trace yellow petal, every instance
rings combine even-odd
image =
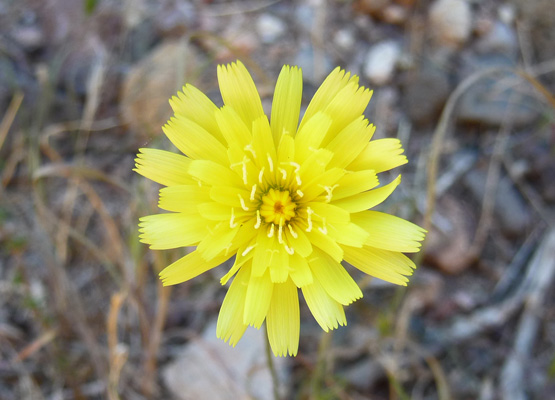
[[[235,346],[245,332],[247,325],[243,323],[243,316],[248,282],[250,277],[250,268],[246,266],[242,268],[234,279],[223,301],[218,317],[216,332],[218,338],[223,339],[226,343],[229,339],[230,346]]]
[[[193,251],[170,265],[161,271],[159,275],[164,286],[172,285],[181,283],[191,279],[219,265],[231,257],[229,256],[218,256],[209,261],[204,260],[201,256],[198,251]]]
[[[327,115],[321,112],[318,112],[303,125],[299,130],[295,137],[295,146],[297,161],[302,164],[305,160],[311,156],[313,152],[319,148],[332,122],[331,118]]]
[[[274,283],[271,281],[269,271],[266,270],[265,274],[259,277],[256,277],[251,275],[248,284],[243,319],[243,323],[259,329],[267,314],[270,305]]]
[[[326,109],[327,107],[339,92],[350,83],[358,84],[358,78],[355,74],[351,77],[350,72],[346,72],[339,67],[337,67],[331,72],[318,89],[306,110],[299,127],[299,130],[318,112]]]
[[[356,119],[360,117],[366,108],[372,95],[371,91],[352,82],[339,91],[323,112],[332,117],[332,124],[322,145],[327,145],[330,141],[334,139],[338,133]]]
[[[145,148],[141,148],[135,160],[136,163],[134,171],[149,179],[166,186],[192,184],[196,182],[187,173],[191,160],[185,156],[161,150]]]
[[[392,169],[408,162],[406,156],[403,155],[403,151],[401,143],[398,139],[388,138],[370,141],[359,155],[347,168],[351,170],[359,170],[370,169],[378,173]]]
[[[298,294],[296,286],[289,279],[287,282],[275,284],[273,289],[272,298],[266,321],[269,342],[274,355],[279,356],[285,356],[288,354],[292,356],[296,356],[298,349],[300,330],[300,318]]]
[[[359,248],[344,247],[345,253],[345,261],[365,273],[380,279],[399,285],[406,286],[409,279],[405,277],[412,275],[413,269],[417,267],[410,259],[401,253],[378,249],[367,246]]]
[[[354,120],[337,134],[326,147],[335,154],[329,165],[331,167],[338,167],[343,168],[350,164],[361,152],[374,134],[375,129],[375,125],[369,125],[367,120],[362,116]]]
[[[245,186],[243,185],[241,177],[230,169],[223,166],[213,161],[207,160],[192,160],[189,166],[189,174],[203,182],[213,186],[219,185],[223,182],[226,182],[226,184],[236,186],[240,188]]]
[[[294,237],[292,233],[288,229],[284,231],[286,238],[289,247],[293,248],[295,252],[304,257],[308,257],[312,252],[312,245],[310,241],[303,231],[303,229],[306,229],[306,224],[304,227],[300,225],[294,223],[290,225],[295,233],[296,237]]]
[[[284,134],[295,135],[299,121],[300,110],[302,95],[302,71],[297,67],[284,66],[281,71],[276,84],[272,105],[271,118],[271,125],[274,142],[276,145],[280,143],[281,136]]]
[[[335,261],[325,253],[316,249],[309,260],[309,265],[315,279],[317,279],[325,290],[334,300],[343,305],[348,305],[362,297],[362,292],[356,283],[341,264]]]
[[[242,119],[246,126],[250,127],[252,122],[264,114],[259,94],[253,81],[249,73],[243,64],[239,61],[226,65],[219,65],[217,70],[218,80],[224,104],[232,107]]]
[[[226,222],[220,222],[216,228],[212,229],[208,235],[203,238],[197,246],[197,250],[205,260],[210,260],[219,254],[227,250],[227,254],[232,255],[233,253],[229,251],[233,240],[239,229],[239,225],[232,228]]]
[[[215,117],[228,146],[232,148],[237,148],[241,150],[252,141],[252,137],[250,129],[252,125],[252,121],[247,124],[241,119],[236,110],[229,106],[224,106],[216,112]]]
[[[379,181],[376,174],[373,170],[361,170],[363,171],[350,172],[346,173],[337,183],[337,187],[333,191],[332,201],[342,199],[371,189],[379,185]]]
[[[322,233],[318,229],[314,228],[309,232],[305,232],[312,245],[317,247],[327,253],[333,259],[339,263],[343,258],[343,251],[341,247],[331,238],[327,235]]]
[[[168,211],[179,212],[191,212],[191,210],[196,210],[197,204],[210,201],[210,199],[208,187],[199,187],[197,183],[193,185],[179,185],[167,187],[160,190],[160,197],[158,205],[160,208]]]
[[[386,250],[401,252],[418,252],[420,248],[421,242],[425,237],[425,230],[410,222],[395,216],[375,211],[365,211],[351,215],[352,222],[358,225],[370,233],[365,243],[366,245]]]
[[[201,216],[197,214],[173,213],[151,215],[140,218],[139,228],[141,242],[149,244],[151,249],[169,249],[194,245],[204,238],[208,234],[207,225],[207,221]]]
[[[356,195],[333,202],[332,204],[342,208],[350,213],[355,213],[367,210],[378,205],[388,198],[401,181],[401,174],[396,179],[388,184],[382,187],[364,192]]]
[[[304,257],[297,253],[290,256],[289,264],[291,269],[290,274],[292,280],[297,287],[302,287],[311,284],[313,281],[313,276],[305,257]]]
[[[325,290],[316,278],[313,283],[302,287],[303,295],[310,310],[315,319],[324,331],[327,332],[331,329],[336,329],[338,325],[345,326],[347,323],[344,311],[343,306],[333,299]]]
[[[183,87],[182,92],[178,92],[177,96],[173,96],[169,101],[172,108],[176,115],[184,117],[191,120],[216,137],[221,143],[225,143],[215,119],[214,115],[218,107],[203,93],[192,85],[188,84]]]
[[[346,245],[356,247],[362,247],[365,243],[370,234],[362,228],[355,224],[348,222],[350,223],[344,224],[340,224],[336,223],[328,224],[327,228],[329,237],[336,241],[339,245]]]
[[[203,128],[191,120],[181,117],[172,117],[162,129],[171,142],[184,154],[193,159],[209,159],[215,161],[220,164],[228,165],[227,150],[222,143]]]
[[[271,130],[269,122],[266,116],[262,116],[253,122],[252,129],[252,151],[255,162],[258,168],[262,168],[267,162],[268,157],[272,159],[276,159],[276,145],[274,144]]]

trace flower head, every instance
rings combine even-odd
[[[362,292],[341,263],[345,261],[367,274],[404,286],[415,265],[402,252],[417,252],[424,237],[423,229],[403,219],[370,209],[384,201],[400,182],[400,177],[380,187],[377,174],[404,164],[407,160],[397,139],[371,140],[375,127],[362,116],[373,92],[358,85],[358,77],[337,68],[326,79],[313,98],[299,124],[303,77],[297,67],[284,66],[277,80],[270,119],[264,114],[259,94],[250,75],[241,62],[218,67],[218,79],[224,106],[219,108],[194,86],[187,85],[170,102],[175,114],[163,128],[164,133],[184,155],[153,149],[141,149],[136,160],[136,172],[165,186],[160,191],[159,207],[170,212],[143,217],[140,221],[141,240],[157,250],[196,245],[195,250],[164,269],[160,275],[165,286],[185,282],[235,256],[233,265],[221,279],[223,285],[233,278],[221,308],[217,326],[217,336],[236,345],[248,326],[259,327],[266,320],[269,341],[275,355],[296,355],[299,341],[299,287],[317,323],[326,331],[346,324],[344,306],[362,297]]]

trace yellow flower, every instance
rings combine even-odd
[[[141,149],[136,160],[136,172],[165,186],[160,191],[159,207],[170,212],[140,218],[141,240],[153,249],[167,249],[196,245],[194,251],[165,268],[160,275],[165,286],[187,281],[235,256],[233,265],[221,279],[223,286],[234,276],[219,313],[217,335],[234,346],[249,325],[258,328],[266,320],[269,342],[275,355],[297,355],[300,325],[298,287],[318,324],[326,331],[346,324],[344,306],[362,297],[362,292],[341,263],[345,261],[367,274],[404,286],[416,265],[402,252],[417,252],[424,237],[423,229],[403,219],[370,209],[384,201],[400,182],[400,176],[380,188],[377,174],[405,164],[407,160],[398,139],[371,140],[375,128],[362,116],[373,92],[358,85],[358,78],[338,68],[330,74],[316,93],[299,124],[302,89],[302,77],[300,68],[284,66],[277,80],[270,119],[264,114],[259,94],[250,75],[241,62],[218,67],[218,80],[224,104],[220,109],[195,87],[187,85],[170,102],[175,114],[163,128],[164,133],[184,155],[153,149]]]

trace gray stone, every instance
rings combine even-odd
[[[494,68],[505,69],[507,71],[501,71],[496,75],[491,74],[481,79],[467,90],[460,98],[457,117],[460,122],[485,125],[495,127],[507,122],[510,126],[521,127],[533,123],[539,117],[542,107],[529,84],[515,74],[509,72],[510,69],[515,68],[513,62],[509,56],[497,54],[484,54],[469,58],[467,62],[465,75]]]
[[[367,54],[363,71],[364,76],[370,80],[370,82],[376,85],[383,85],[387,83],[391,80],[397,62],[398,62],[401,52],[401,48],[398,42],[391,40],[387,40],[374,45]]]
[[[262,42],[265,43],[273,43],[282,36],[283,36],[287,28],[285,23],[279,18],[273,15],[269,14],[262,14],[258,19],[256,25],[257,31]]]
[[[518,49],[518,42],[516,32],[509,26],[501,22],[495,22],[488,31],[488,32],[479,39],[477,43],[477,50],[480,52],[485,54],[490,53],[500,53],[510,55],[512,59],[517,55]]]
[[[507,176],[498,180],[495,196],[495,206],[494,215],[497,218],[504,233],[510,236],[514,236],[519,235],[526,230],[530,223],[531,217],[526,204],[520,195],[513,186],[511,181]],[[485,171],[478,170],[474,170],[465,175],[463,180],[465,185],[472,193],[476,201],[481,204],[486,192],[486,182],[487,176]]]
[[[170,364],[162,370],[163,381],[176,400],[193,400],[202,399],[221,400],[244,399],[255,398],[261,400],[273,400],[273,388],[271,375],[266,362],[265,342],[267,339],[263,330],[258,330],[249,327],[240,341],[234,348],[216,337],[216,321],[212,321],[206,329],[202,336],[192,341],[184,347],[183,352]],[[274,364],[281,382],[280,391],[284,398],[288,384],[285,369],[285,358],[274,358]]]
[[[430,29],[433,36],[436,41],[441,44],[457,47],[463,44],[469,39],[472,29],[472,14],[469,3],[463,0],[436,0],[430,8],[429,15]]]

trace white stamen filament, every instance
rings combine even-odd
[[[275,228],[275,226],[272,222],[270,229],[270,232],[266,235],[270,238],[273,237]]]
[[[259,175],[258,179],[260,184],[262,184],[263,177],[264,175],[265,167],[262,167],[259,173]]]
[[[274,167],[272,158],[271,158],[270,154],[267,154],[268,164],[269,164],[270,172],[273,172],[274,171]]]
[[[280,219],[278,231],[278,241],[280,244],[283,243],[283,237],[282,239],[283,229],[284,217],[282,216],[281,215]]]
[[[299,196],[300,197],[302,198],[304,195],[304,194],[299,188],[296,192]]]
[[[322,227],[319,227],[318,229],[322,234],[327,235],[328,231],[327,230],[326,221],[325,217],[322,217]]]
[[[240,194],[237,194],[239,198],[241,206],[241,208],[245,211],[249,211],[249,209],[246,205],[244,200]]]
[[[287,178],[287,172],[286,170],[282,168],[278,168],[279,172],[280,171],[282,175],[282,180],[286,180]]]
[[[230,224],[230,228],[234,228],[237,227],[237,223],[234,222],[235,215],[234,214],[234,208],[231,208],[231,213]]]
[[[247,151],[251,153],[254,159],[258,158],[257,157],[254,148],[253,149],[252,144],[249,144],[244,147],[244,151]]]
[[[314,214],[314,211],[309,207],[307,207],[307,215],[308,213],[307,219],[308,227],[306,230],[306,232],[311,232],[313,226],[312,225],[312,214]]]
[[[256,213],[257,221],[254,227],[256,229],[258,229],[261,225],[261,221],[260,212],[258,209]]]
[[[247,247],[241,254],[242,256],[246,256],[250,251],[254,249],[257,244],[255,244],[255,245]]]
[[[289,230],[294,239],[298,238],[298,236],[297,232],[294,231],[292,226],[293,225],[289,224],[287,225]]]
[[[326,192],[327,193],[326,198],[326,202],[328,203],[331,201],[332,195],[333,190],[339,186],[337,183],[336,185],[330,186],[332,187],[328,186],[323,187],[323,188]]]
[[[291,247],[291,248],[287,246],[287,245],[284,241],[283,245],[286,251],[289,255],[293,255],[294,253],[294,248]]]
[[[253,201],[255,200],[255,197],[257,186],[255,183],[252,187],[250,196],[250,200]]]

